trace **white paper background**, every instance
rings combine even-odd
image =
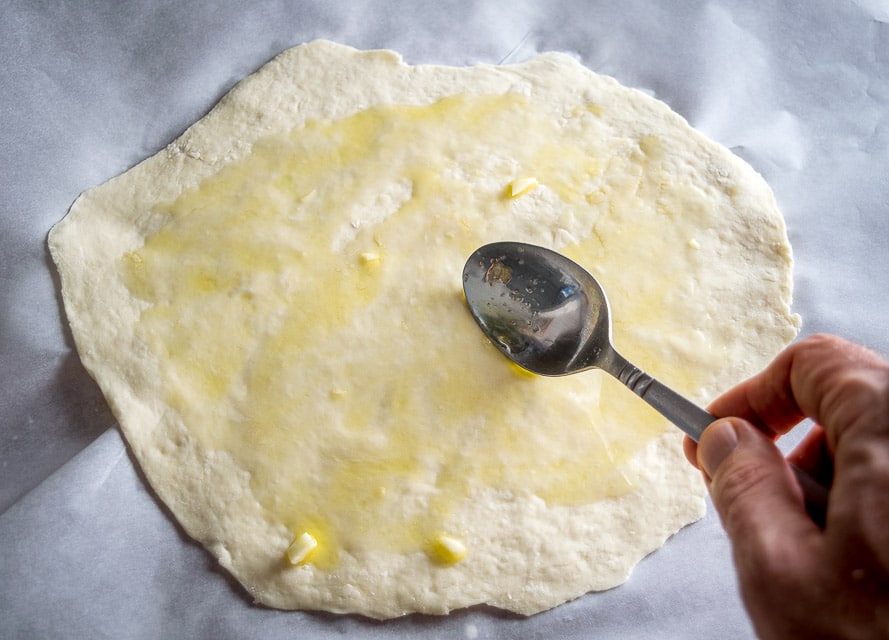
[[[120,438],[101,395],[79,364],[61,314],[56,280],[45,247],[45,235],[80,192],[118,174],[158,150],[206,112],[236,81],[289,46],[321,36],[361,48],[395,48],[411,63],[516,62],[544,50],[570,51],[589,67],[664,100],[696,126],[749,161],[772,184],[786,218],[797,261],[795,310],[804,317],[804,334],[830,330],[889,353],[884,316],[889,265],[889,3],[884,0],[801,0],[779,3],[740,1],[547,1],[255,2],[101,1],[65,3],[13,0],[0,7],[0,468],[0,637],[256,638],[353,636],[367,638],[749,638],[753,635],[737,595],[727,542],[712,510],[703,521],[684,530],[639,566],[627,584],[526,620],[482,608],[438,618],[413,616],[386,623],[321,614],[277,612],[254,606],[203,550],[188,540],[146,488]]]

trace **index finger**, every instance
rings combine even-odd
[[[830,443],[834,445],[840,431],[878,429],[884,434],[889,428],[886,403],[889,396],[889,364],[872,351],[834,336],[818,334],[797,342],[786,349],[764,370],[721,396],[710,405],[709,410],[718,417],[737,416],[754,423],[768,436],[773,438],[785,433],[805,418],[810,418],[825,427]]]

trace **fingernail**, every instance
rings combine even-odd
[[[698,446],[698,456],[699,464],[711,479],[726,457],[738,446],[738,437],[734,427],[729,420],[718,420],[708,427]]]

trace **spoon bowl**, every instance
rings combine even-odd
[[[463,270],[463,286],[470,311],[483,332],[500,351],[518,365],[534,373],[547,376],[561,376],[595,368],[602,369],[618,379],[694,440],[698,441],[704,431],[716,418],[632,364],[617,352],[612,343],[609,303],[604,291],[596,279],[578,264],[557,252],[538,246],[516,242],[500,242],[482,246],[470,256]],[[810,516],[820,524],[824,524],[828,491],[796,466],[791,466],[804,493]]]
[[[594,277],[577,264],[552,251],[540,247],[513,242],[491,244],[477,250],[466,264],[463,274],[464,290],[473,315],[485,333],[499,349],[520,366],[534,373],[547,376],[561,376],[598,366],[601,358],[611,350],[611,328],[608,302],[604,291]]]

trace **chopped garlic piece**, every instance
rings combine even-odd
[[[700,248],[700,244],[695,238],[691,238],[688,242],[688,246],[693,249],[698,249]]]
[[[537,179],[533,177],[526,177],[514,180],[509,186],[509,193],[511,198],[516,198],[536,188],[539,184]]]
[[[304,532],[300,535],[296,536],[286,552],[287,557],[291,564],[296,565],[304,564],[312,552],[318,545],[317,541],[309,532]]]
[[[360,254],[360,258],[363,263],[369,263],[378,262],[380,259],[380,254],[373,252],[365,252]]]
[[[430,555],[433,560],[442,564],[454,564],[462,560],[467,555],[468,550],[465,544],[455,537],[445,534],[439,534],[434,540],[430,549]]]

